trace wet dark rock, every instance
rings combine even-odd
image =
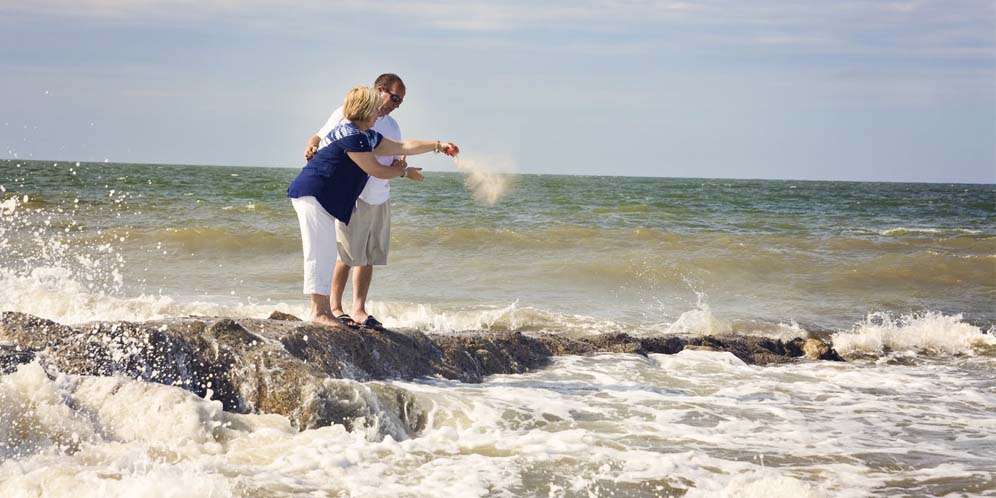
[[[387,330],[362,329],[341,327],[335,328],[303,322],[274,338],[280,341],[287,352],[293,356],[316,366],[331,377],[364,380],[392,378],[404,378],[408,379],[437,373],[434,365],[442,354],[426,335],[416,332],[398,332]]]
[[[15,343],[24,348],[39,350],[55,346],[60,343],[63,338],[73,333],[71,328],[49,320],[22,313],[12,312],[3,312],[0,316],[0,321],[3,327],[3,335],[0,339]]]
[[[432,339],[442,356],[435,365],[438,373],[444,377],[465,382],[481,382],[486,375],[521,373],[547,365],[553,354],[541,339],[525,335],[520,332],[503,332],[499,333],[456,335],[435,335]]]
[[[427,335],[417,331],[375,330],[319,325],[276,312],[268,319],[244,319],[193,317],[143,322],[96,322],[68,326],[22,313],[6,312],[0,315],[0,373],[10,373],[20,364],[38,359],[46,366],[63,373],[83,375],[119,375],[174,386],[220,401],[226,410],[243,413],[276,413],[289,417],[301,430],[339,423],[351,428],[359,424],[399,439],[424,429],[427,411],[410,393],[389,383],[364,384],[356,381],[416,378],[430,376],[473,383],[482,381],[487,375],[523,373],[547,365],[553,356],[603,353],[674,354],[688,348],[731,352],[746,363],[762,365],[807,359],[839,359],[829,342],[818,339],[797,339],[787,342],[751,335],[638,337],[620,333],[571,338],[559,335],[529,335],[519,332],[440,334]]]
[[[718,352],[720,351],[708,345],[703,345],[691,344],[685,346],[683,350],[699,351]]]
[[[11,344],[0,344],[0,376],[14,372],[19,365],[30,362],[34,359],[35,355],[34,351],[22,349],[21,347]]]
[[[295,321],[301,321],[301,319],[293,315],[274,310],[269,316],[268,319],[272,320]]]
[[[641,343],[648,353],[671,354],[676,354],[685,348],[686,344],[685,340],[676,336],[661,336],[641,339]]]

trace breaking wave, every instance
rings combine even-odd
[[[836,350],[845,357],[853,357],[865,355],[877,356],[892,353],[965,354],[996,347],[996,336],[992,335],[991,330],[985,332],[979,328],[963,321],[962,315],[946,315],[937,311],[894,317],[886,313],[871,313],[863,322],[856,324],[852,330],[833,334],[833,343]]]

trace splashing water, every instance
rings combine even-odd
[[[904,315],[895,317],[883,312],[872,313],[862,322],[855,325],[851,331],[839,332],[833,335],[833,343],[838,352],[845,357],[857,357],[863,355],[877,356],[892,352],[915,352],[935,354],[963,354],[970,353],[977,349],[996,346],[996,338],[991,334],[982,333],[981,329],[963,321],[961,314],[949,315],[931,311],[922,313]]]
[[[498,173],[482,165],[477,161],[454,157],[454,163],[456,167],[465,177],[465,186],[475,200],[492,207],[505,195],[511,190],[515,179],[512,175]]]

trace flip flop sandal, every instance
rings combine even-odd
[[[366,319],[362,324],[362,326],[373,329],[380,330],[384,329],[384,325],[371,315],[369,315]]]
[[[357,328],[361,325],[356,322],[347,314],[341,314],[343,315],[333,316],[333,318],[339,321],[343,325],[350,328]]]

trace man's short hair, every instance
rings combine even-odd
[[[405,84],[399,76],[393,73],[384,73],[377,77],[374,82],[373,87],[376,88],[382,88],[389,89],[396,84],[400,84],[401,88],[405,88]]]

